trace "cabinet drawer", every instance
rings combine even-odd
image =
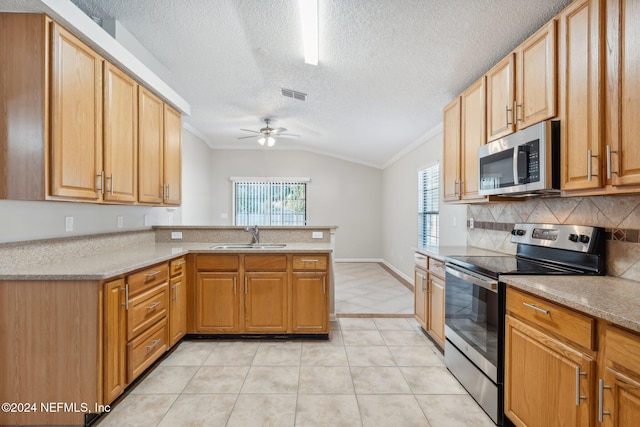
[[[245,271],[286,271],[287,267],[287,256],[283,254],[281,255],[245,255],[244,261]]]
[[[138,337],[127,344],[128,354],[128,381],[129,383],[137,377],[156,360],[168,349],[168,331],[166,318],[163,318]]]
[[[129,296],[135,295],[141,292],[168,281],[169,273],[168,265],[166,264],[160,264],[146,269],[127,277],[127,283],[129,286]]]
[[[169,300],[169,288],[168,283],[164,283],[129,300],[128,311],[128,325],[127,332],[128,340],[133,339],[150,326],[167,315]]]
[[[293,270],[327,270],[327,257],[323,255],[293,255]]]
[[[433,258],[429,258],[429,272],[444,279],[445,275],[444,262],[441,261]]]
[[[421,268],[426,269],[427,269],[428,265],[428,257],[419,253],[415,252],[417,253],[414,253],[414,259],[415,265]]]
[[[595,319],[548,301],[509,288],[507,292],[506,308],[508,312],[528,321],[557,335],[589,349],[595,350]]]
[[[183,274],[186,268],[186,259],[185,257],[181,257],[170,262],[170,276],[173,277]]]
[[[196,269],[203,271],[237,271],[239,268],[239,255],[198,255],[196,259]]]
[[[640,375],[640,336],[626,331],[610,325],[608,325],[606,330],[605,339],[605,358],[617,364],[632,370],[636,374]]]

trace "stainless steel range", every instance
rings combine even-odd
[[[445,311],[445,361],[448,368],[482,407],[497,425],[503,425],[504,333],[506,284],[499,278],[504,275],[522,274],[529,275],[563,274],[578,275],[603,275],[605,271],[605,229],[596,227],[549,224],[516,224],[512,232],[511,242],[517,244],[516,255],[492,256],[452,256],[446,258]]]

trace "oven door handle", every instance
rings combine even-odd
[[[470,274],[465,273],[461,271],[448,266],[445,267],[446,272],[454,276],[495,293],[497,293],[498,282],[491,280],[487,280],[479,278]]]

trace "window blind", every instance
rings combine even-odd
[[[439,163],[418,172],[418,246],[423,247],[437,245],[439,240]]]
[[[307,224],[306,202],[308,178],[274,178],[254,177],[232,178],[233,185],[234,213],[235,225],[263,225],[302,226]]]

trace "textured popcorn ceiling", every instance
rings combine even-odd
[[[443,106],[568,4],[565,0],[320,0],[320,63],[318,67],[304,64],[297,0],[72,0],[90,16],[116,18],[173,74],[169,84],[192,105],[192,116],[184,120],[203,135],[211,147],[263,149],[253,139],[237,140],[247,134],[239,128],[260,129],[263,117],[273,117],[275,124],[303,137],[297,140],[278,139],[276,148],[294,148],[323,153],[379,167],[387,165],[397,156],[424,141],[441,123]],[[308,93],[307,103],[280,96],[281,87]]]

